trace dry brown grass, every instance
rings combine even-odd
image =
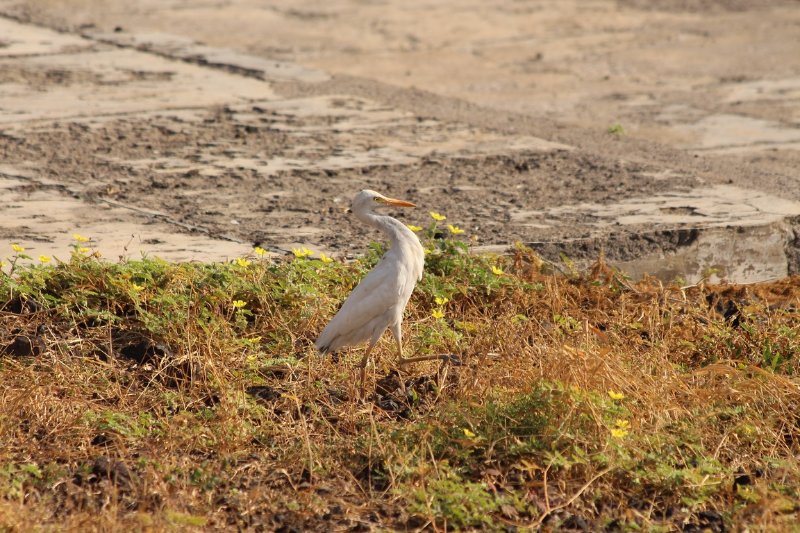
[[[391,370],[392,343],[380,345],[380,359],[370,378],[375,394],[365,403],[356,401],[355,357],[319,358],[310,342],[364,270],[365,264],[329,265],[306,259],[274,263],[254,260],[252,265],[170,265],[155,261],[109,264],[79,254],[52,269],[31,268],[3,277],[0,337],[4,346],[0,366],[0,529],[159,530],[194,527],[266,530],[585,528],[593,530],[788,530],[798,521],[799,383],[800,277],[755,286],[663,286],[655,280],[629,283],[600,262],[590,273],[572,277],[543,274],[541,262],[523,249],[513,258],[471,257],[444,246],[429,258],[428,273],[409,306],[404,330],[412,351],[456,353],[460,364],[423,363],[399,375]],[[492,274],[491,265],[503,266],[505,275]],[[434,308],[445,312],[442,320],[431,317]]]

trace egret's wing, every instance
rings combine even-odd
[[[383,290],[391,290],[398,285],[398,280],[401,268],[400,264],[392,254],[387,253],[378,263],[359,283],[345,301],[342,308],[352,299],[360,299],[367,298],[368,295]]]
[[[397,286],[398,293],[403,301],[403,305],[405,305],[413,292],[415,285],[421,278],[421,273],[419,276],[411,265],[407,264],[399,265],[400,271],[398,277],[399,282]]]
[[[364,278],[345,301],[336,315],[326,327],[316,342],[316,346],[320,349],[335,349],[344,345],[355,344],[369,339],[375,327],[374,320],[386,313],[401,301],[401,297],[398,293],[399,280],[404,274],[403,269],[399,269],[396,263],[385,258]],[[388,326],[388,320],[382,327]]]

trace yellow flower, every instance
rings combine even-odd
[[[137,283],[132,283],[132,289],[137,292],[142,291],[144,288],[144,286],[136,284]]]
[[[241,258],[237,258],[235,261],[238,266],[243,267],[247,267],[251,265],[251,262],[245,259]]]
[[[420,231],[423,229],[422,227],[410,224],[407,225],[407,226],[411,231],[416,232]]]
[[[451,234],[456,235],[465,233],[464,232],[464,230],[458,227],[448,223],[447,227]]]
[[[90,248],[86,247],[80,247],[76,250],[80,253],[85,254],[83,253],[88,253],[90,250]]]
[[[467,428],[463,428],[462,430],[465,436],[469,438],[475,438],[476,436],[476,434]]]
[[[440,319],[444,317],[444,312],[438,309],[437,309],[432,312],[432,316],[437,319]]]
[[[0,261],[0,269],[5,267],[7,264],[6,262],[2,261]]]
[[[491,269],[493,273],[494,274],[498,276],[503,275],[504,273],[504,271],[500,268],[494,265],[492,265]]]
[[[325,254],[326,253],[320,253],[320,260],[324,263],[329,263],[333,261],[333,259]]]
[[[261,247],[257,246],[258,247],[255,247],[253,251],[256,255],[261,256],[262,256],[266,255],[267,251]]]
[[[629,429],[630,423],[628,420],[621,419],[616,419],[615,422],[615,427],[625,430]]]
[[[242,300],[234,300],[232,303],[234,307],[238,309],[246,306],[246,302]]]
[[[15,243],[11,245],[12,249],[17,253],[21,253],[25,251],[25,248],[16,243]]]
[[[435,297],[435,301],[437,305],[443,305],[449,302],[449,299],[445,297]]]
[[[51,257],[46,255],[40,255],[38,258],[41,263],[47,263],[51,261]]]
[[[609,390],[608,392],[608,396],[613,400],[620,400],[624,399],[625,395],[621,392],[617,392],[613,390]]]
[[[301,247],[303,248],[294,248],[293,247],[292,252],[295,256],[296,257],[300,258],[307,257],[311,257],[314,253],[306,247]]]
[[[81,243],[88,242],[90,239],[77,233],[73,233],[73,239],[76,241]]]
[[[611,435],[615,438],[619,439],[623,438],[628,435],[628,431],[624,429],[616,428],[610,430]]]
[[[446,220],[446,217],[436,212],[431,211],[430,214],[431,217],[436,221],[442,221]]]

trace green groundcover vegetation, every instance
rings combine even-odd
[[[800,430],[798,371],[800,278],[750,286],[632,282],[598,261],[591,270],[578,273],[568,260],[556,268],[521,246],[511,256],[471,255],[459,229],[434,225],[423,229],[427,269],[407,308],[404,329],[407,355],[452,354],[446,362],[424,362],[398,370],[389,336],[376,347],[376,365],[369,367],[366,399],[358,399],[358,348],[322,358],[312,343],[344,298],[382,254],[378,245],[356,262],[344,263],[297,249],[293,258],[271,258],[257,248],[251,256],[224,263],[169,263],[155,258],[108,262],[80,235],[65,259],[28,257],[20,246],[8,251],[0,276],[0,530],[108,530],[153,531],[190,529],[307,530],[557,530],[658,531],[791,530],[798,521]]]

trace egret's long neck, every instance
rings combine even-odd
[[[381,230],[387,235],[391,243],[392,247],[396,246],[401,238],[401,231],[402,223],[392,217],[383,215],[379,215],[371,211],[367,210],[362,212],[354,212],[355,216],[361,221],[366,224]]]
[[[389,216],[378,215],[367,209],[360,212],[353,210],[356,217],[364,223],[379,229],[386,234],[390,241],[390,253],[404,260],[400,262],[407,267],[415,280],[421,279],[424,266],[424,251],[418,238],[409,228],[399,221]]]

